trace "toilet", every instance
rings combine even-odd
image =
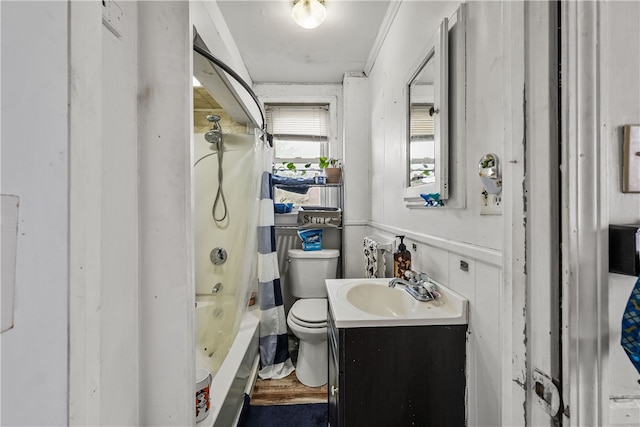
[[[325,279],[331,279],[336,277],[337,264],[339,256],[339,251],[334,249],[325,249],[317,251],[304,251],[300,249],[288,249],[289,279],[288,286],[292,295],[297,299],[289,311],[287,318],[287,324],[294,335],[300,340],[296,369],[297,378],[303,384],[310,387],[319,387],[327,383],[328,379],[327,315],[327,296],[325,284]]]

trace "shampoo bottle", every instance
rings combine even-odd
[[[398,245],[398,249],[394,254],[394,277],[401,278],[405,279],[405,272],[411,269],[411,253],[407,250],[403,240],[405,236],[395,236],[400,239],[400,244]]]

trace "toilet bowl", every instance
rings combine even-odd
[[[340,251],[333,249],[325,249],[317,251],[305,251],[298,249],[290,249],[288,253],[289,269],[289,278],[288,285],[292,294],[297,300],[290,309],[287,318],[287,324],[291,332],[300,340],[296,368],[296,375],[302,384],[312,387],[320,387],[328,382],[327,312],[327,295],[325,283],[325,279],[335,278]]]
[[[296,376],[301,383],[310,387],[319,387],[327,383],[328,375],[327,321],[326,323],[327,298],[311,298],[296,301],[289,312],[287,319],[287,325],[292,332],[300,341],[296,369]]]

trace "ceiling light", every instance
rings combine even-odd
[[[306,29],[313,29],[320,25],[324,20],[326,16],[326,10],[324,4],[324,0],[294,0],[294,6],[292,12],[292,16],[295,22],[300,26]]]

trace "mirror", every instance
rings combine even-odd
[[[407,139],[406,143],[407,161],[405,200],[409,202],[419,199],[421,194],[438,194],[440,200],[446,200],[448,196],[448,49],[448,20],[445,18],[428,44],[426,53],[407,82]]]

